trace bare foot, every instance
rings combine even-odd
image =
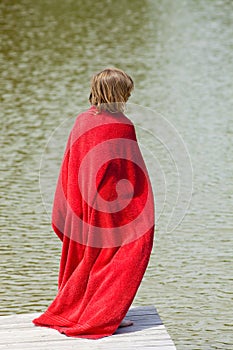
[[[129,320],[125,320],[125,319],[120,323],[119,328],[125,327],[133,325],[133,322]]]

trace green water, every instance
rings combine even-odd
[[[1,0],[0,5],[1,35],[1,180],[1,237],[0,306],[2,315],[44,310],[56,293],[60,251],[60,243],[50,227],[50,219],[45,209],[48,208],[46,193],[52,192],[64,144],[58,139],[56,146],[44,149],[52,132],[65,120],[71,120],[82,110],[88,107],[89,82],[91,75],[107,66],[117,66],[127,71],[135,79],[135,89],[130,102],[158,111],[166,117],[176,128],[182,136],[189,151],[193,167],[193,194],[190,206],[182,223],[170,234],[165,233],[164,225],[167,215],[162,217],[158,226],[153,252],[149,267],[135,300],[135,305],[155,304],[178,349],[230,349],[233,341],[230,329],[232,314],[230,307],[232,300],[232,289],[233,175],[233,107],[232,94],[233,2],[225,0],[201,1],[164,0],[156,1],[89,1],[58,1]],[[42,154],[45,154],[49,168],[43,167],[42,189],[46,192],[42,201],[39,183],[39,171]],[[152,143],[151,147],[166,171],[168,166],[161,150]],[[141,121],[141,127],[156,127],[153,117],[146,114]],[[176,185],[171,182],[170,191],[171,197]],[[63,132],[65,141],[67,128],[60,128]],[[142,143],[149,140],[142,135]]]

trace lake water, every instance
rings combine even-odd
[[[0,277],[1,315],[43,311],[56,294],[60,252],[60,243],[50,227],[49,209],[58,169],[69,128],[77,114],[88,107],[89,83],[92,74],[108,66],[116,66],[131,74],[135,81],[135,87],[130,102],[141,106],[142,118],[136,125],[141,144],[154,154],[147,160],[152,181],[156,183],[156,158],[165,173],[168,194],[163,212],[158,221],[154,247],[149,267],[134,302],[135,305],[155,305],[178,349],[232,349],[232,313],[230,306],[232,301],[233,165],[233,109],[232,92],[233,2],[225,0],[202,1],[168,0],[101,1],[45,0],[36,2],[28,0],[13,0],[0,2],[1,34],[1,126],[2,132],[1,155],[1,266]],[[193,192],[190,204],[182,223],[171,232],[166,234],[166,223],[173,207],[177,186],[177,176],[167,160],[166,148],[158,142],[158,124],[157,113],[161,114],[181,135],[190,155],[193,173],[187,161],[180,165],[192,177]],[[159,206],[163,190],[158,180],[154,192]],[[186,204],[191,185],[186,183],[183,199],[183,209]],[[146,112],[146,107],[151,108],[151,113]],[[52,136],[51,133],[63,123]],[[186,181],[181,178],[181,186]]]

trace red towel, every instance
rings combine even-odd
[[[147,171],[136,138],[134,127],[131,121],[122,113],[112,114],[106,111],[97,114],[97,107],[93,106],[78,116],[69,137],[60,172],[54,199],[52,219],[52,227],[62,242],[62,250],[59,275],[59,287],[57,295],[46,311],[39,317],[33,320],[35,325],[54,328],[68,336],[96,339],[113,334],[128,311],[142,279],[147,266],[152,248],[154,229],[154,209],[153,196]]]

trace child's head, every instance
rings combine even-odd
[[[119,69],[115,68],[107,68],[92,77],[91,86],[91,90],[89,100],[91,104],[96,106],[99,111],[106,110],[112,113],[119,112],[123,112],[126,102],[130,96],[131,91],[133,90],[134,84],[132,78],[123,71]]]

